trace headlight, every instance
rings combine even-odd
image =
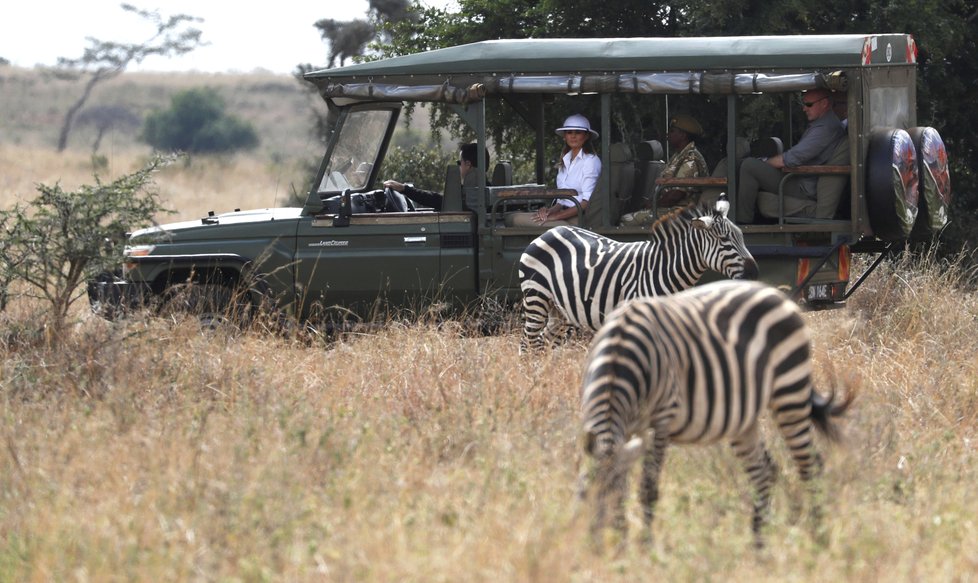
[[[150,255],[155,248],[155,245],[137,245],[133,246],[126,246],[123,252],[124,259],[123,264],[123,276],[130,270],[136,268],[136,262],[129,260],[129,258],[146,256]]]

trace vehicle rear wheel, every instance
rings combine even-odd
[[[867,204],[870,223],[876,237],[884,241],[899,241],[909,237],[916,221],[918,212],[918,168],[916,151],[910,135],[905,130],[892,128],[874,130],[869,141],[867,183]]]
[[[915,127],[908,132],[914,144],[918,159],[919,189],[919,210],[915,228],[915,234],[939,233],[947,224],[951,200],[951,189],[946,147],[938,131],[931,127]]]

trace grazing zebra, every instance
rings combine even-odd
[[[520,258],[519,269],[524,324],[521,348],[540,349],[554,340],[566,323],[593,331],[599,328],[607,314],[625,300],[674,293],[694,286],[709,268],[733,279],[757,279],[757,264],[744,243],[742,232],[726,215],[730,204],[722,197],[715,208],[690,206],[663,217],[651,228],[650,240],[627,243],[618,242],[581,228],[563,226],[552,228],[531,242]]]
[[[582,390],[582,416],[586,453],[594,459],[589,472],[582,475],[581,497],[596,494],[593,534],[601,532],[609,503],[615,509],[614,525],[625,535],[624,500],[627,471],[637,457],[644,455],[640,495],[643,505],[646,540],[651,540],[651,525],[658,494],[658,478],[668,443],[695,444],[728,440],[745,468],[755,492],[752,527],[756,547],[764,544],[761,535],[777,470],[763,442],[757,420],[764,408],[769,408],[802,478],[812,491],[811,512],[814,524],[818,522],[819,512],[813,479],[821,472],[821,458],[812,445],[812,425],[833,440],[838,438],[831,418],[842,415],[853,400],[851,391],[842,402],[821,395],[813,389],[809,333],[797,306],[776,289],[754,282],[722,281],[701,286],[671,296],[635,299],[614,311],[594,338],[588,357]]]

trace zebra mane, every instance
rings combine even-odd
[[[652,234],[665,234],[670,224],[676,221],[682,221],[688,224],[695,218],[706,216],[714,212],[714,209],[706,203],[691,203],[684,207],[679,207],[662,216],[651,226],[650,230]]]

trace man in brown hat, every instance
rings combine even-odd
[[[705,176],[709,173],[705,159],[696,147],[695,140],[703,135],[703,128],[696,119],[689,115],[679,114],[671,118],[667,139],[674,154],[659,176],[663,178],[696,178]],[[700,192],[694,187],[675,187],[662,190],[658,193],[660,206],[675,206],[694,202]]]
[[[686,114],[679,114],[671,117],[667,138],[671,149],[674,153],[660,175],[661,178],[695,178],[708,176],[709,172],[705,160],[696,147],[695,140],[703,135],[703,128],[695,118]],[[665,207],[685,205],[698,199],[699,191],[697,187],[671,187],[657,190],[652,196],[658,196],[658,207]],[[646,202],[646,209],[624,215],[622,219],[622,225],[637,225],[653,222],[657,218],[651,213],[652,199]]]

